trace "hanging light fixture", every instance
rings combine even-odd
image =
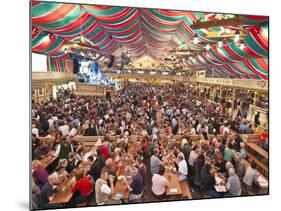
[[[240,38],[240,33],[238,29],[235,33],[234,42],[238,43],[236,42],[238,42]]]
[[[198,36],[199,35],[195,34],[193,40],[194,44],[198,44],[199,41]]]
[[[245,48],[245,44],[242,42],[241,41],[239,48],[242,50]]]
[[[220,49],[223,45],[223,42],[221,41],[218,42],[218,46]]]

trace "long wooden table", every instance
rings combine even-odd
[[[180,184],[177,173],[171,172],[170,173],[166,167],[166,170],[164,174],[164,177],[169,180],[169,184],[166,188],[166,194],[167,196],[176,195],[182,195],[181,185]]]
[[[75,174],[77,170],[89,171],[90,170],[90,166],[87,163],[83,162],[82,162],[76,170],[75,170],[70,173],[70,177],[65,180],[58,188],[58,190],[55,194],[53,200],[48,203],[54,203],[65,204],[69,202],[73,195],[72,188],[73,182],[75,182]],[[90,149],[89,152],[94,153],[96,152],[96,147],[94,147]]]
[[[79,167],[74,171],[71,172],[70,177],[65,180],[58,188],[58,190],[55,194],[53,200],[48,203],[54,203],[65,204],[69,202],[73,195],[72,188],[73,184],[76,182],[75,177],[75,173],[76,171],[80,170],[88,171],[90,168],[90,166],[89,165],[85,163],[81,163]]]
[[[121,181],[117,180],[115,184],[114,191],[114,195],[118,193],[121,193],[122,195],[121,199],[125,200],[129,198],[129,191],[127,186],[125,182],[126,181]],[[123,176],[127,177],[128,176],[126,172],[126,167],[130,167],[129,168],[133,166],[133,160],[129,159],[124,159],[126,160],[122,160],[117,164],[119,164],[118,169],[116,174],[117,178],[119,176]]]
[[[40,161],[43,167],[44,166],[46,168],[53,162],[57,159],[57,156],[55,156],[48,154],[48,155],[41,159]]]

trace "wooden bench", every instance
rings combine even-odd
[[[246,142],[246,145],[251,149],[256,152],[260,155],[268,160],[269,157],[269,153],[265,150],[260,147],[255,143],[250,142]]]
[[[190,187],[187,181],[185,179],[184,181],[180,181],[180,185],[182,192],[183,198],[185,198],[192,199],[192,195],[190,189]]]
[[[258,143],[257,142],[259,141],[260,137],[260,135],[258,134],[241,134],[242,139],[246,142]]]
[[[253,161],[265,172],[265,176],[268,175],[268,166],[264,165],[263,163],[250,153],[248,152],[247,151],[246,156]]]

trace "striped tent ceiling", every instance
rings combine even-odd
[[[148,56],[158,61],[169,54],[169,51],[179,46],[184,43],[192,49],[197,50],[194,59],[184,61],[184,65],[189,68],[203,68],[210,70],[222,76],[230,76],[238,78],[268,79],[268,52],[269,48],[268,37],[268,17],[243,15],[239,17],[244,21],[242,29],[248,33],[243,39],[244,47],[238,46],[236,42],[232,39],[223,40],[219,37],[211,38],[207,36],[209,33],[222,31],[222,27],[217,27],[198,29],[191,29],[191,25],[199,19],[210,20],[217,18],[220,14],[154,9],[144,9],[124,7],[72,4],[45,2],[32,2],[32,51],[49,55],[50,57],[62,58],[67,56],[67,52],[64,52],[66,41],[73,41],[79,39],[81,35],[98,47],[101,55],[108,56],[112,54],[118,57],[116,52],[120,51],[120,45],[128,51],[133,58]],[[241,27],[235,26],[227,26],[223,28],[233,31],[241,29]],[[193,42],[194,36],[198,36],[198,43]],[[217,45],[219,41],[224,41],[222,46]],[[209,44],[211,48],[205,48]],[[46,37],[51,37],[51,39],[46,39]]]

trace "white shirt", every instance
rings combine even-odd
[[[39,130],[36,128],[32,128],[32,134],[35,134],[38,139],[39,136]]]
[[[179,162],[178,165],[178,172],[180,173],[178,177],[180,182],[181,181],[182,181],[186,179],[188,174],[188,170],[186,161],[184,160],[183,160]]]
[[[230,132],[229,127],[224,127],[223,130],[223,134],[227,133],[228,135]]]
[[[56,149],[56,150],[54,154],[55,157],[59,155],[61,147],[61,145],[59,144]],[[73,148],[71,144],[70,145],[72,153],[73,152]]]
[[[104,183],[105,184],[102,184],[101,188],[101,192],[106,194],[109,195],[111,194],[111,189],[108,185]]]
[[[59,131],[62,132],[62,136],[68,136],[69,132],[69,126],[68,125],[64,125],[59,127]]]
[[[248,167],[245,174],[243,179],[243,183],[247,184],[248,186],[252,186],[252,185],[255,180],[257,176],[257,174],[256,170],[250,167]]]
[[[154,174],[152,178],[152,192],[156,195],[161,195],[165,193],[165,189],[169,184],[169,182],[165,177],[158,174]]]
[[[196,131],[195,128],[191,128],[191,132],[190,130],[191,134],[192,135],[196,135]]]
[[[57,121],[58,119],[58,117],[57,116],[53,116],[52,119],[53,121]]]
[[[48,121],[49,125],[49,128],[52,128],[54,121],[51,117]]]
[[[72,128],[70,132],[69,131],[69,136],[76,136],[77,134],[77,129],[76,128]]]
[[[192,150],[190,153],[189,157],[188,162],[190,166],[194,166],[194,163],[196,159],[198,156],[198,154],[194,151]]]

